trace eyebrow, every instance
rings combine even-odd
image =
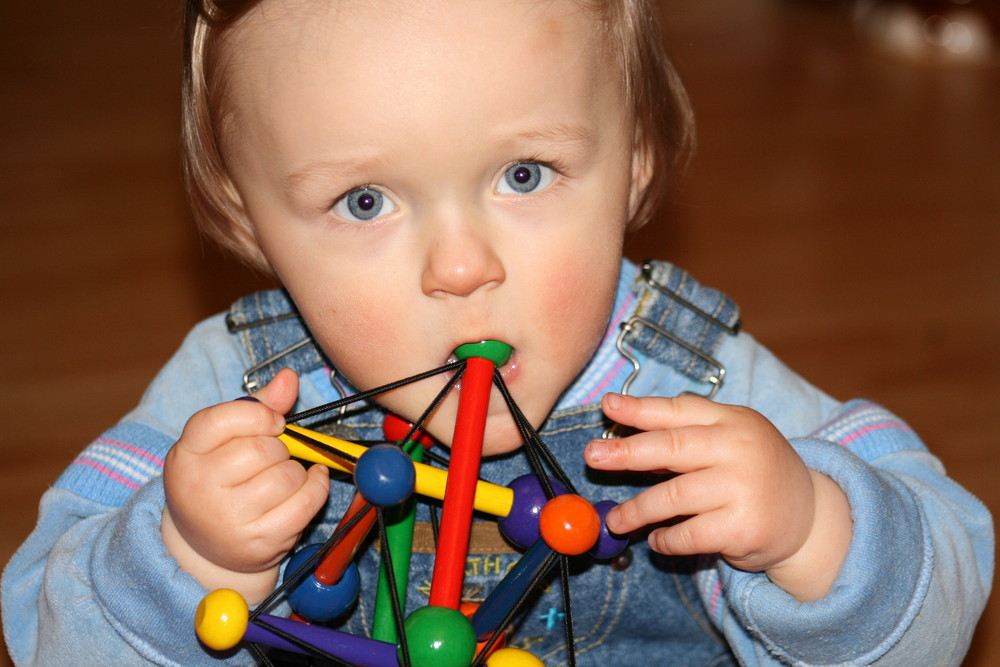
[[[551,142],[558,144],[564,144],[583,149],[591,148],[595,141],[595,137],[591,129],[582,125],[573,125],[560,123],[555,125],[522,131],[515,135],[518,139],[533,141]]]
[[[286,192],[292,193],[303,185],[318,178],[325,180],[340,178],[371,166],[378,161],[373,159],[352,159],[339,162],[335,161],[318,161],[310,162],[292,172],[283,179]]]

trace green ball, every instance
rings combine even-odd
[[[459,610],[434,606],[425,606],[414,611],[405,620],[404,627],[409,655],[413,667],[469,667],[474,658],[477,644],[474,630],[469,620]],[[403,663],[401,646],[397,651],[401,665]]]

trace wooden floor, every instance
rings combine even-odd
[[[647,229],[628,245],[632,257],[657,256],[682,264],[707,284],[724,288],[742,304],[745,326],[804,375],[839,398],[862,396],[880,401],[912,423],[957,478],[996,511],[1000,508],[1000,381],[1000,69],[930,66],[892,60],[857,38],[847,4],[830,0],[670,0],[668,16],[670,47],[689,86],[700,124],[700,148],[670,221]],[[39,496],[82,446],[132,406],[151,377],[194,323],[262,283],[216,253],[192,229],[178,177],[179,3],[57,0],[44,3],[9,3],[0,22],[0,205],[4,326],[0,327],[0,408],[7,432],[0,439],[1,504],[0,561],[5,561],[32,528]],[[1000,603],[994,601],[981,624],[965,667],[1000,666]]]

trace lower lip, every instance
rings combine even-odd
[[[515,381],[519,374],[520,368],[518,351],[514,348],[510,357],[504,365],[499,368],[500,375],[506,386]],[[457,359],[453,356],[448,359],[448,364],[456,363]],[[461,379],[455,384],[455,389],[461,389]],[[447,376],[449,378],[453,376],[454,372],[450,372]]]
[[[515,349],[511,354],[510,359],[501,367],[499,369],[501,377],[504,379],[505,383],[509,383],[514,381],[519,373],[518,372],[520,368],[519,363],[519,357],[517,352]]]

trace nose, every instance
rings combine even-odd
[[[440,221],[432,226],[433,230],[429,235],[425,262],[422,277],[422,289],[424,294],[436,298],[450,296],[467,297],[482,289],[490,289],[502,284],[506,278],[504,266],[497,248],[484,224],[467,216],[461,221]]]

